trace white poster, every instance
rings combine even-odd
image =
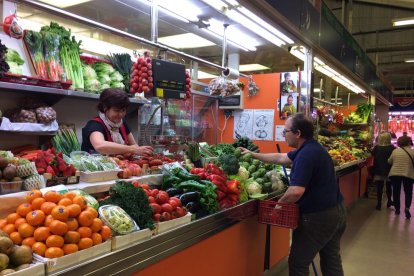
[[[234,129],[233,138],[237,139],[243,136],[250,138],[248,139],[253,139],[253,110],[249,109],[244,110],[236,111],[234,113]]]
[[[273,140],[273,136],[274,114],[274,109],[269,109],[267,110],[254,110],[254,114],[253,135],[253,140],[260,140],[271,141]]]
[[[275,128],[275,135],[276,141],[285,141],[285,139],[283,135],[284,125],[276,125]]]

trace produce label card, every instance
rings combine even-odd
[[[275,128],[275,140],[278,141],[285,141],[285,139],[283,135],[284,125],[276,125]]]
[[[235,111],[234,114],[234,125],[233,138],[237,139],[237,138],[243,137],[248,137],[249,139],[253,139],[253,122],[254,110],[250,109],[246,109],[246,110]]]
[[[274,109],[269,109],[265,110],[254,110],[253,125],[253,140],[258,140],[271,141],[273,140],[273,136],[274,114]]]

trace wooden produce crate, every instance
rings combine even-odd
[[[155,235],[163,233],[183,225],[188,223],[191,222],[191,218],[192,214],[191,213],[187,213],[185,216],[171,220],[163,222],[156,223],[155,225],[155,229],[152,231],[153,235]]]
[[[152,231],[149,229],[144,229],[142,230],[133,232],[129,234],[117,236],[113,236],[112,239],[112,251],[115,251],[123,248],[130,245],[139,243],[144,241],[150,239],[152,235]]]
[[[121,171],[122,170],[113,170],[109,171],[105,171],[89,172],[80,172],[80,181],[91,183],[96,182],[106,181],[110,180],[114,180],[118,179],[117,173]]]
[[[76,265],[85,261],[111,252],[111,239],[101,244],[97,245],[90,248],[86,249],[61,257],[52,259],[46,258],[36,254],[34,254],[34,257],[37,262],[41,262],[45,264],[46,273],[50,273],[54,272]]]
[[[14,276],[28,276],[26,275],[35,276],[44,276],[45,274],[45,264],[43,263],[33,263],[28,268],[18,271],[15,272],[9,275]]]

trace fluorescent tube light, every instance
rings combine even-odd
[[[210,34],[211,35],[216,37],[221,40],[223,39],[223,36],[218,34],[214,32],[208,28],[203,28],[200,30],[202,30]],[[249,49],[246,48],[241,45],[238,44],[228,39],[227,42],[227,43],[232,45],[247,52],[249,52]]]
[[[406,59],[405,62],[408,63],[414,63],[414,59]]]
[[[256,46],[260,45],[259,44],[255,39],[247,35],[239,30],[234,26],[231,25],[227,27],[226,32],[227,39],[240,45],[242,45],[246,48],[251,51],[255,51],[257,50]],[[220,36],[222,39],[224,32],[224,23],[213,18],[208,21],[209,26],[208,29]]]
[[[246,16],[251,19],[255,22],[262,26],[276,36],[281,39],[288,44],[292,44],[295,42],[294,41],[278,30],[274,27],[269,24],[261,18],[249,10],[244,7],[239,7],[241,8],[236,9]]]
[[[314,90],[312,91],[317,92],[321,92],[321,89],[319,88],[314,88]]]
[[[239,71],[242,72],[259,71],[264,70],[268,70],[271,68],[262,65],[260,64],[244,64],[239,66]]]
[[[414,17],[408,17],[410,18],[406,18],[396,19],[392,20],[393,24],[394,27],[401,26],[409,25],[413,25],[414,23]]]
[[[211,46],[215,45],[214,43],[210,41],[192,33],[186,33],[184,34],[175,35],[171,36],[161,37],[158,38],[158,42],[170,46],[174,48],[181,49],[198,48]]]
[[[165,0],[158,0],[157,3],[159,6],[164,8],[190,21],[197,21],[199,20],[198,15],[199,17],[202,13],[201,9],[200,9],[190,1],[188,0],[180,0],[178,4],[177,1]]]
[[[233,0],[226,0],[226,2],[235,7],[239,5],[239,3],[237,1]]]
[[[299,59],[303,61],[305,60],[305,55],[304,50],[302,46],[294,46],[290,49],[290,53]]]
[[[229,18],[239,23],[248,29],[260,36],[279,47],[285,44],[286,43],[268,31],[264,29],[254,22],[238,12],[234,10],[229,10],[226,14]]]
[[[316,70],[327,76],[331,78],[336,75],[333,74],[333,73],[327,70],[326,70],[324,66],[318,66],[314,65],[315,69]]]
[[[222,1],[220,0],[200,0],[203,2],[217,10],[222,11],[224,9],[228,8],[228,5]]]
[[[322,60],[317,57],[314,57],[314,62],[315,62],[319,65],[325,65],[325,64]]]
[[[56,7],[63,8],[64,8],[80,4],[92,1],[93,0],[39,0],[39,1]]]

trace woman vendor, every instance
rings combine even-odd
[[[110,155],[115,154],[134,154],[144,156],[148,156],[153,155],[153,148],[149,146],[138,146],[127,124],[123,119],[126,114],[126,110],[130,102],[128,96],[123,90],[112,88],[107,88],[101,93],[98,106],[99,116],[89,121],[82,130],[82,150],[91,153],[97,152],[101,154],[106,154]]]

